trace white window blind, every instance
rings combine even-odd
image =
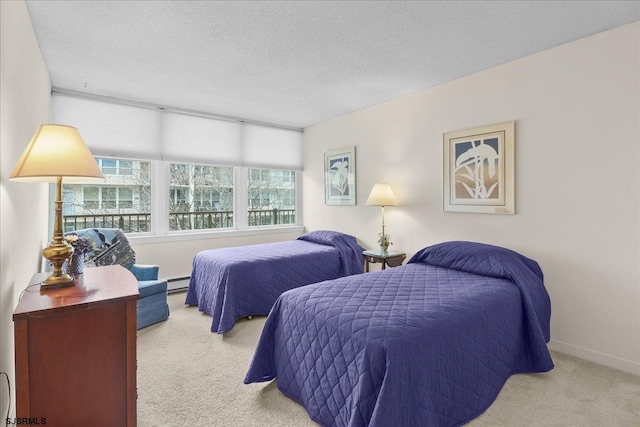
[[[52,122],[76,127],[95,156],[171,161],[175,162],[237,166],[271,169],[302,170],[302,135],[300,131],[213,118],[162,110],[145,106],[135,106],[55,92],[52,98]]]
[[[53,123],[73,126],[77,128],[94,156],[137,158],[156,160],[161,159],[160,144],[160,112],[155,110],[55,94],[52,98],[52,119]]]
[[[163,116],[162,146],[162,156],[164,160],[185,163],[211,164],[220,165],[240,165],[242,161],[242,148],[240,143],[241,133],[240,123],[177,113],[165,112]]]
[[[302,170],[302,135],[301,131],[283,129],[250,124],[244,124],[243,129],[244,148],[243,159],[243,165],[249,167],[273,169]]]

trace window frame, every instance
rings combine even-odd
[[[244,236],[298,232],[304,232],[302,222],[302,171],[291,170],[295,177],[295,196],[296,200],[295,211],[296,224],[253,226],[248,226],[248,175],[250,169],[267,169],[288,170],[290,169],[260,168],[239,166],[199,164],[205,166],[213,166],[232,167],[234,176],[234,199],[233,203],[234,221],[234,227],[190,230],[169,230],[169,207],[170,169],[171,163],[181,163],[174,161],[122,157],[112,158],[118,160],[148,162],[151,186],[150,198],[151,222],[148,232],[127,233],[128,239],[135,243],[158,243],[176,241],[239,237]],[[55,198],[55,185],[50,185],[50,197],[53,202]],[[53,208],[50,212],[50,223],[53,224]],[[95,156],[96,158],[110,159],[106,156]],[[116,162],[116,171],[119,171],[119,162]],[[90,186],[100,187],[99,183]],[[98,195],[100,203],[100,192]]]
[[[233,166],[235,187],[233,207],[234,215],[234,227],[228,228],[189,230],[169,230],[169,215],[168,202],[170,183],[170,164],[178,162],[150,160],[151,166],[153,219],[151,228],[149,233],[128,233],[129,240],[138,243],[156,243],[176,241],[239,237],[253,235],[287,233],[296,232],[300,233],[304,231],[302,223],[302,171],[291,170],[295,176],[296,218],[296,224],[260,226],[248,227],[248,171],[253,168],[238,166]],[[224,165],[204,165],[208,166],[226,166]]]
[[[236,219],[235,202],[237,195],[237,186],[235,176],[235,167],[220,165],[190,163],[184,162],[168,161],[166,169],[167,175],[167,183],[169,190],[166,200],[167,201],[166,208],[170,220],[171,211],[169,203],[171,196],[171,179],[172,165],[181,166],[193,166],[193,170],[194,176],[203,173],[203,168],[222,168],[231,169],[231,173],[233,177],[233,196],[232,207],[233,221],[234,225],[232,227],[210,228],[198,228],[190,230],[172,230],[170,221],[167,225],[166,233],[170,234],[179,233],[206,232],[210,232],[224,230],[231,230],[236,228]],[[195,195],[198,194],[194,192],[192,202],[193,204],[191,212],[197,213],[199,210],[195,209],[196,205]],[[221,187],[214,187],[213,185],[209,188],[219,193],[218,189]],[[184,199],[185,200],[189,199],[185,194]],[[186,167],[185,173],[189,170]],[[179,168],[177,169],[181,170],[184,168]]]
[[[297,190],[298,183],[295,179],[291,182],[291,175],[293,171],[289,169],[263,168],[251,167],[247,169],[247,194],[245,195],[247,202],[254,211],[260,210],[260,206],[267,204],[273,206],[273,209],[282,209],[284,201],[286,193],[286,198],[293,201],[295,222],[294,224],[287,224],[267,225],[267,227],[273,227],[291,225],[297,225],[299,220],[296,209],[299,202]],[[268,184],[265,186],[261,185],[257,188],[267,190],[267,194],[260,193],[257,201],[258,206],[253,206],[253,202],[257,197],[250,197],[249,185],[252,180],[258,181],[262,184]],[[262,225],[249,225],[249,228],[265,227]],[[293,186],[293,191],[289,188],[291,183]],[[259,174],[249,172],[259,171]],[[271,197],[275,195],[275,199]]]
[[[81,186],[82,202],[85,206],[89,203],[95,204],[87,209],[104,210],[112,210],[113,212],[77,213],[74,208],[72,212],[64,212],[62,217],[71,216],[82,216],[105,217],[121,215],[137,215],[133,212],[137,193],[142,206],[142,195],[147,193],[133,190],[142,186],[123,182],[108,182],[108,179],[102,182],[83,183],[82,181],[76,182],[67,182],[63,180],[63,194],[74,194],[74,191],[64,189],[66,185]],[[104,175],[118,179],[123,177],[132,177],[135,170],[133,164],[137,161],[141,166],[141,171],[147,166],[143,166],[149,164],[149,181],[150,193],[153,191],[152,161],[147,159],[101,156],[93,156],[101,169],[104,161],[111,162],[105,167],[116,172]],[[141,235],[151,235],[155,220],[154,210],[150,208],[151,215],[148,221],[149,231],[127,233],[128,236]],[[132,171],[124,175],[119,174],[121,161],[129,165],[125,170]],[[96,192],[95,199],[89,199],[85,203],[85,197],[88,189]],[[53,205],[55,186],[50,186],[49,197]],[[52,208],[49,215],[50,232],[53,232],[52,221],[54,213]],[[63,209],[66,210],[68,206],[64,206],[69,200],[63,200]],[[128,191],[127,198],[122,197],[123,193]],[[154,194],[148,194],[152,200]],[[153,206],[151,199],[148,206]]]

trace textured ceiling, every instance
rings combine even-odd
[[[301,128],[467,75],[571,41],[640,19],[640,1],[460,2],[261,1],[256,2],[128,1],[26,1],[35,32],[54,87],[64,89]]]

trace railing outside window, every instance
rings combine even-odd
[[[129,214],[116,214],[63,215],[63,225],[65,232],[88,228],[120,228],[126,233],[150,231],[151,213],[139,213]],[[233,227],[233,211],[204,211],[200,212],[174,212],[169,214],[169,220],[173,230],[186,230],[220,228],[228,228]],[[295,224],[295,209],[273,209],[269,210],[248,210],[248,226],[262,226],[286,224]]]
[[[135,213],[133,214],[99,214],[77,215],[63,215],[63,227],[65,232],[89,228],[119,228],[127,233],[134,232],[146,232],[150,231],[151,213]]]
[[[248,226],[254,226],[280,225],[283,224],[295,224],[295,209],[274,209],[270,210],[248,210]]]
[[[225,228],[233,227],[233,211],[201,211],[197,212],[173,212],[169,213],[170,230],[187,230],[202,229]]]

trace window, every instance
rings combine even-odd
[[[106,210],[115,210],[117,206],[117,188],[113,187],[100,187],[101,193],[101,200],[100,207]]]
[[[65,196],[63,213],[63,225],[65,231],[87,228],[100,227],[110,228],[115,227],[120,228],[129,233],[150,231],[151,219],[151,185],[150,162],[124,159],[96,158],[97,162],[105,176],[106,180],[101,185],[63,184],[63,189]]]
[[[106,178],[104,183],[87,185],[64,183],[63,190],[64,201],[63,214],[65,230],[93,227],[120,227],[127,233],[147,232],[154,236],[164,236],[185,231],[245,230],[258,226],[295,225],[300,182],[298,173],[302,168],[302,131],[236,119],[214,117],[206,113],[195,113],[138,105],[129,100],[108,101],[55,92],[52,97],[52,122],[69,123],[82,130],[82,134]],[[200,233],[188,233],[195,237]]]
[[[248,226],[288,225],[296,223],[296,194],[295,171],[265,169],[248,169]]]
[[[234,227],[233,207],[234,203],[234,169],[230,167],[171,163],[169,167],[169,231],[226,228]]]
[[[120,159],[117,173],[120,175],[132,176],[133,174],[133,161],[121,160]]]
[[[83,188],[83,207],[85,212],[81,212],[86,214],[86,211],[99,209],[100,202],[99,204],[100,187],[87,187],[89,186]],[[66,183],[64,186],[66,188],[72,187]],[[74,194],[74,191],[69,191],[68,194]],[[69,209],[69,212],[73,212],[73,209]],[[72,203],[76,200],[70,199]]]
[[[131,187],[118,187],[117,192],[117,206],[122,209],[133,209],[133,191]]]
[[[97,159],[100,167],[104,175],[116,175],[117,173],[117,160],[115,159]]]
[[[296,172],[288,170],[249,168],[239,168],[198,164],[157,162],[156,173],[161,180],[168,180],[167,195],[157,194],[167,210],[156,216],[163,220],[152,229],[152,194],[152,190],[151,173],[154,168],[152,161],[103,158],[96,158],[107,180],[100,184],[78,184],[64,183],[63,224],[65,231],[92,227],[121,228],[127,233],[152,232],[159,234],[179,231],[261,227],[296,224]],[[239,196],[246,201],[247,209],[239,214],[233,210]],[[236,173],[241,183],[241,188],[236,188]]]
[[[202,188],[195,190],[194,199],[195,211],[201,211],[220,210],[220,195],[217,189],[209,188]]]

